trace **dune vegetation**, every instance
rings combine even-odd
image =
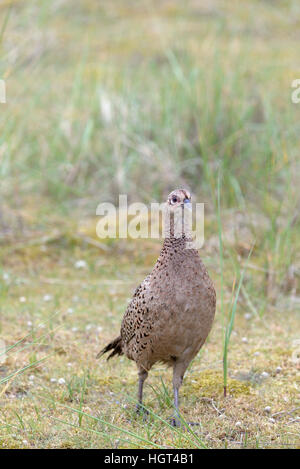
[[[0,78],[6,84],[6,102],[0,105],[0,448],[299,448],[300,398],[300,140],[300,104],[292,103],[292,82],[299,77],[300,4],[295,0],[227,2],[223,0],[204,2],[194,0],[70,1],[5,0],[0,3]],[[95,359],[98,351],[119,333],[120,321],[133,291],[151,269],[159,253],[162,240],[128,239],[100,240],[96,234],[96,207],[103,200],[117,205],[119,194],[128,194],[129,202],[163,202],[170,191],[179,186],[189,187],[196,201],[205,203],[205,243],[200,253],[215,284],[218,298],[215,324],[205,346],[189,367],[181,392],[182,428],[173,428],[167,420],[173,413],[171,371],[158,364],[145,384],[145,405],[150,412],[147,421],[135,414],[137,376],[135,364],[123,357],[109,361]],[[185,431],[184,421],[199,421],[199,425]],[[227,394],[224,398],[224,367],[227,381]]]

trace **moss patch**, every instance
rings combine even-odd
[[[192,379],[190,385],[183,390],[183,394],[188,395],[191,391],[199,394],[206,397],[219,397],[223,395],[223,376],[221,371],[211,370],[206,370],[200,373],[198,379]],[[237,380],[232,378],[228,378],[227,388],[227,393],[232,396],[245,395],[249,395],[251,391],[250,383],[241,382]]]

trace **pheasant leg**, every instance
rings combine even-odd
[[[138,387],[138,402],[136,408],[136,412],[139,413],[141,412],[145,414],[148,414],[148,412],[143,406],[143,389],[144,383],[148,376],[148,372],[143,369],[141,370],[140,370],[138,374],[139,378]]]
[[[179,385],[178,387],[174,385],[174,400],[175,414],[173,418],[171,420],[171,425],[175,427],[177,427],[181,426],[181,424],[179,416]]]
[[[175,414],[173,418],[171,420],[171,425],[175,427],[179,427],[183,425],[182,424],[180,417],[179,406],[179,389],[182,384],[184,375],[185,372],[188,364],[184,363],[177,362],[174,366],[173,371],[173,382],[174,400]],[[190,425],[199,425],[199,423],[190,422],[186,422]]]

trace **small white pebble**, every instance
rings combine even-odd
[[[264,412],[269,413],[271,412],[271,407],[270,406],[266,406],[264,409]]]
[[[45,295],[44,295],[43,299],[46,303],[47,302],[51,301],[53,297],[52,296],[52,295],[47,294]]]
[[[269,373],[264,371],[264,372],[261,373],[261,377],[266,379],[267,378],[270,376]]]
[[[28,327],[32,327],[32,322],[30,321],[28,321],[27,324]]]
[[[272,423],[275,423],[277,421],[273,418],[269,418],[268,420]]]
[[[52,378],[51,377],[50,382],[54,383],[58,381],[57,380],[56,378]]]
[[[78,328],[77,327],[73,327],[72,330],[72,332],[77,332],[78,330]]]
[[[83,269],[87,268],[87,264],[85,260],[79,260],[75,262],[75,268],[79,269]]]
[[[5,281],[9,281],[10,277],[8,276],[10,275],[4,272],[3,275],[3,280]]]
[[[62,385],[65,384],[65,379],[63,378],[59,378],[58,380],[58,384]]]
[[[68,314],[73,314],[74,310],[73,308],[68,308],[67,311]]]
[[[74,365],[70,362],[68,362],[67,365],[68,367],[72,367]]]
[[[86,331],[90,330],[90,328],[91,330],[93,326],[90,324],[89,323],[86,327]]]
[[[28,379],[30,380],[28,381],[34,381],[35,377],[34,375],[30,375]]]
[[[246,313],[244,316],[244,317],[246,320],[250,320],[252,317],[253,316],[249,313]]]
[[[259,356],[260,354],[260,352],[256,351],[256,353],[255,351],[253,355],[255,356]]]
[[[103,328],[104,327],[98,326],[97,328],[97,332],[102,332]]]
[[[242,422],[238,421],[235,423],[236,428],[237,427],[241,427],[242,426]]]
[[[276,369],[276,373],[280,373],[282,370],[282,369],[279,365]]]
[[[248,343],[248,339],[245,337],[243,337],[242,340],[243,343]]]
[[[19,298],[19,300],[21,303],[25,303],[26,301],[26,297],[23,296]]]
[[[22,440],[22,442],[24,445],[28,445],[28,441],[26,440]]]

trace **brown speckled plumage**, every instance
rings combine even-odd
[[[178,391],[187,367],[203,345],[211,329],[215,312],[216,296],[213,284],[201,259],[196,249],[187,249],[186,245],[190,240],[190,235],[184,227],[179,237],[174,236],[174,222],[170,223],[170,232],[165,239],[160,255],[152,271],[136,290],[131,301],[128,306],[122,321],[120,336],[103,349],[99,355],[112,350],[109,358],[116,354],[123,354],[136,362],[139,372],[139,402],[142,403],[142,396],[143,384],[152,366],[159,361],[173,366],[173,378],[175,405],[178,411]],[[174,214],[181,216],[185,206],[184,202],[189,202],[190,196],[186,190],[176,190],[169,195],[167,205],[167,213],[171,214],[171,221]]]

